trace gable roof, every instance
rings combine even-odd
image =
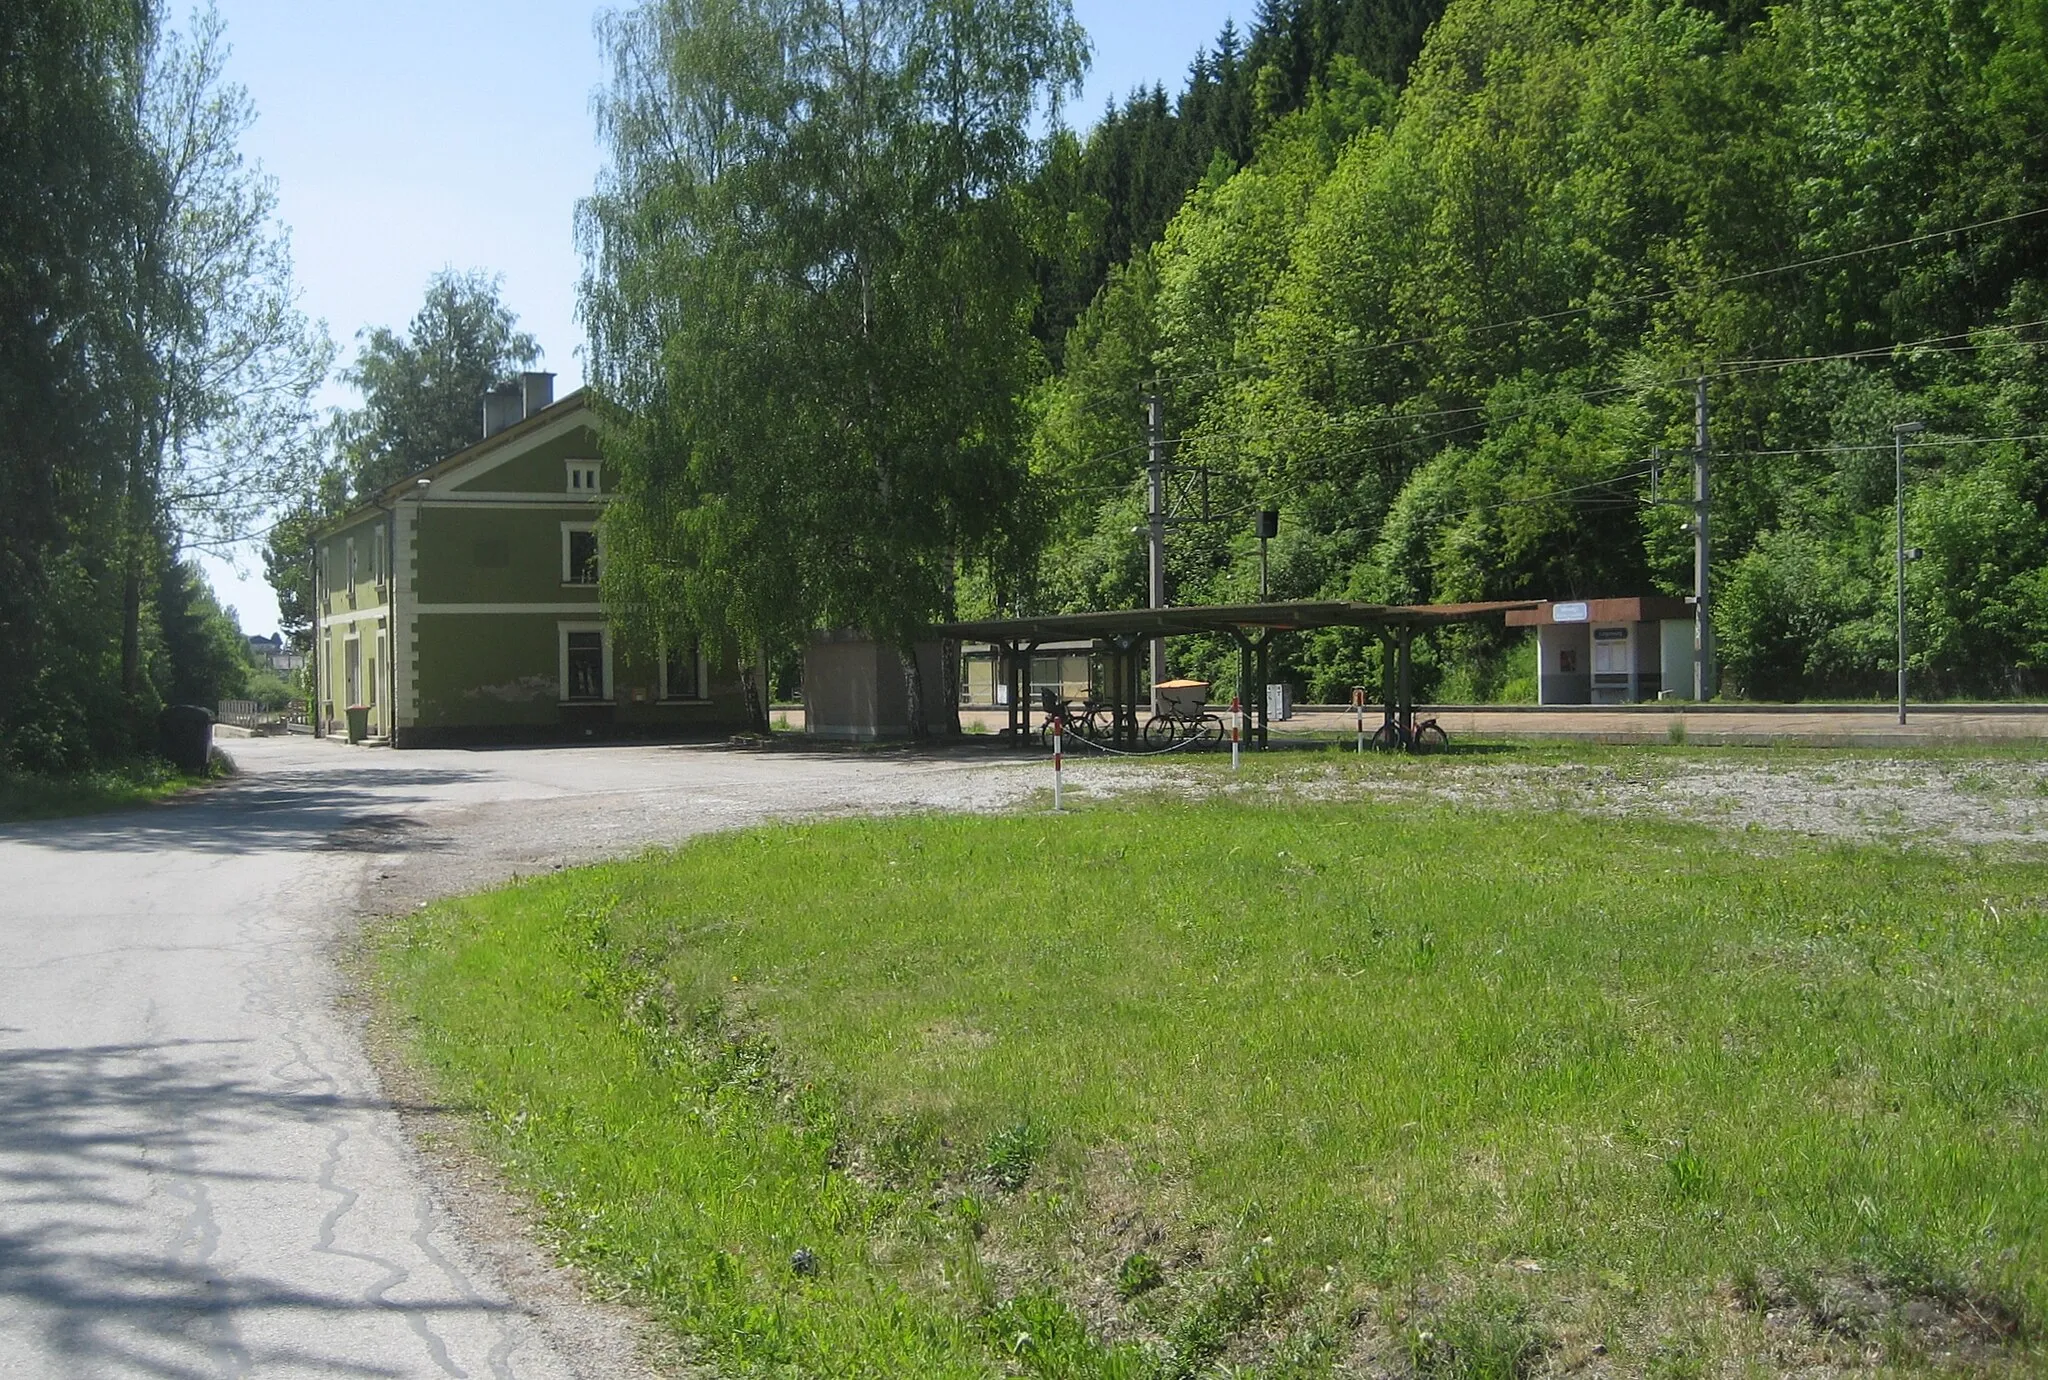
[[[578,388],[546,407],[497,432],[448,455],[433,464],[391,483],[358,505],[320,526],[316,535],[322,538],[355,522],[371,511],[388,511],[397,499],[416,491],[424,481],[430,483],[527,439],[578,412],[591,410],[587,388]]]

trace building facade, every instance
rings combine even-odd
[[[485,399],[483,439],[417,475],[406,478],[321,532],[314,550],[316,722],[320,732],[344,733],[350,706],[361,707],[369,738],[404,746],[443,743],[574,740],[597,737],[687,738],[720,735],[752,721],[734,659],[681,635],[648,652],[618,646],[600,598],[598,520],[607,497],[595,418],[582,391],[553,402],[550,375],[532,374]]]
[[[1664,698],[1688,698],[1692,694],[1695,625],[1688,602],[1666,595],[1634,598],[1545,601],[1533,609],[1508,611],[1507,625],[1537,628],[1538,704],[1624,704]]]

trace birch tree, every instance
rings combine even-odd
[[[817,625],[857,625],[906,647],[928,619],[946,614],[960,564],[1005,559],[1023,489],[1021,398],[1043,366],[1029,330],[1034,294],[1025,185],[1040,152],[1030,129],[1079,80],[1086,46],[1064,0],[653,0],[602,25],[614,72],[598,111],[611,162],[579,217],[587,267],[583,296],[594,386],[613,407],[605,451],[616,500],[605,518],[607,598],[629,636],[686,627],[733,637],[741,647],[794,643]]]

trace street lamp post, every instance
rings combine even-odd
[[[1904,480],[1904,453],[1906,437],[1922,434],[1927,427],[1921,422],[1897,423],[1893,428],[1895,444],[1896,574],[1896,602],[1898,649],[1897,672],[1897,723],[1903,726],[1907,721],[1907,692],[1908,686],[1906,600],[1906,564],[1921,553],[1916,549],[1909,551],[1905,543]]]

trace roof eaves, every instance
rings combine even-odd
[[[371,511],[388,511],[397,499],[417,489],[423,480],[430,482],[479,457],[529,435],[546,423],[556,420],[574,407],[586,405],[586,388],[579,387],[548,406],[512,425],[467,446],[420,470],[399,479],[373,495],[370,501],[346,512],[318,528],[315,536],[325,536],[353,524]]]

